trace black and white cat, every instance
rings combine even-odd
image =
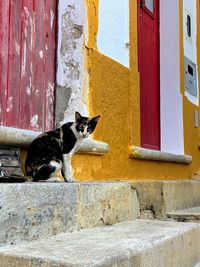
[[[33,181],[38,181],[43,180],[55,182],[60,181],[73,182],[74,180],[72,173],[71,166],[71,159],[72,155],[76,152],[83,140],[83,139],[88,137],[95,129],[100,116],[98,116],[91,118],[81,116],[77,111],[75,114],[75,122],[70,122],[66,123],[59,128],[42,134],[35,139],[31,144],[28,149],[27,156],[25,164],[26,174],[33,177]]]

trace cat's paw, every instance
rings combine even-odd
[[[66,179],[65,177],[65,182],[72,183],[76,182],[75,178],[71,177],[67,177]]]
[[[52,177],[48,179],[47,178],[46,182],[57,182],[55,183],[60,182],[64,182],[64,180],[62,179],[59,178],[61,177]]]

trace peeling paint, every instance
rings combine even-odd
[[[26,86],[26,91],[27,95],[31,95],[31,88],[28,86]]]
[[[39,128],[38,123],[38,115],[36,114],[31,118],[31,122],[30,122],[32,127],[37,128]]]
[[[54,88],[55,86],[53,82],[49,81],[48,80],[47,87],[46,98],[48,109],[46,111],[46,128],[47,126],[49,130],[52,126],[52,122],[51,124],[52,118],[51,120],[52,116],[53,108],[52,108],[54,105]]]
[[[40,91],[41,90],[36,89],[35,92],[36,97],[38,94],[39,96]]]
[[[41,50],[40,49],[39,54],[41,59],[43,59],[43,51]]]
[[[50,105],[52,105],[54,102],[54,83],[50,82],[48,82],[47,95],[47,100]]]
[[[58,37],[57,60],[58,64],[57,73],[57,90],[60,90],[62,97],[56,97],[56,117],[56,121],[61,124],[65,122],[74,120],[74,112],[77,110],[86,115],[88,114],[87,107],[83,100],[83,91],[85,86],[87,89],[87,85],[84,81],[84,76],[85,67],[84,69],[85,59],[84,44],[85,36],[84,38],[85,14],[85,5],[84,1],[80,0],[71,0],[67,1],[63,0],[60,0],[58,8],[58,24],[59,22],[58,30],[59,28]],[[60,102],[64,96],[68,104],[65,105],[60,105]],[[59,91],[55,94],[59,96]],[[63,118],[63,121],[60,120]],[[60,107],[62,106],[62,110]]]
[[[69,106],[69,101],[72,93],[72,89],[69,87],[57,87],[56,94],[56,100],[59,105],[56,105],[55,113],[56,123],[56,127],[58,127],[63,123],[61,123],[64,119],[65,112]]]
[[[26,64],[26,41],[24,41],[23,52],[23,57],[22,61],[21,70],[22,78],[25,74]]]
[[[73,60],[71,60],[65,64],[67,72],[67,77],[75,80],[78,80],[80,76],[79,63],[80,62]]]
[[[5,19],[9,21],[10,13],[14,12],[17,17],[11,20],[9,24],[4,23],[2,30],[3,30],[1,38],[4,42],[1,53],[3,53],[1,58],[3,78],[2,82],[1,103],[2,112],[6,113],[0,116],[1,124],[11,127],[18,127],[24,129],[31,129],[30,122],[32,117],[32,125],[36,125],[36,116],[33,114],[38,114],[39,118],[38,122],[39,128],[33,130],[48,130],[54,126],[54,115],[55,105],[53,101],[54,94],[53,90],[54,84],[48,84],[48,81],[54,81],[55,77],[55,68],[56,60],[55,58],[57,35],[56,33],[57,29],[55,21],[57,18],[57,5],[52,1],[46,1],[48,3],[41,6],[37,0],[33,6],[33,1],[21,1],[21,4],[17,4],[17,1],[13,1],[14,5],[12,11],[11,6],[11,1],[7,1]],[[46,56],[46,49],[48,49],[48,58],[45,65],[43,61]],[[45,22],[43,19],[43,13],[47,16]],[[10,32],[12,38],[8,38],[7,32]],[[46,113],[50,114],[47,119],[51,122],[47,122]],[[43,112],[41,118],[39,112]],[[9,55],[7,55],[7,50],[9,50]],[[49,128],[45,127],[49,123]],[[50,23],[52,28],[50,28]]]
[[[29,10],[27,6],[24,6],[24,10],[26,18],[27,18],[31,15],[30,14]]]
[[[28,38],[28,28],[27,30],[28,24],[28,18],[30,17],[30,13],[27,6],[25,6],[24,9],[24,14],[23,12],[24,16],[24,20],[25,24],[24,32],[25,38]]]
[[[18,42],[15,42],[15,48],[18,56],[19,54],[20,56],[20,46]]]
[[[54,14],[53,10],[50,10],[50,17],[51,29],[53,28]]]
[[[32,76],[30,76],[29,79],[29,87],[32,88]]]
[[[12,96],[8,98],[7,105],[6,112],[9,112],[13,110],[13,97]]]
[[[31,49],[32,51],[33,45],[33,21],[31,17],[30,18],[30,22],[31,34],[30,39]]]
[[[36,36],[36,17],[35,13],[33,13],[33,17],[32,18],[30,17],[31,34],[31,50],[33,50],[35,46]]]
[[[24,32],[25,38],[29,37],[28,36],[28,32],[27,27],[25,27]]]

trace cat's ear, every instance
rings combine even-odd
[[[75,114],[75,120],[76,122],[82,118],[82,117],[80,113],[76,111]]]
[[[100,119],[100,115],[97,116],[92,118],[91,121],[97,122],[96,123],[96,125],[99,119]]]
[[[92,133],[95,129],[99,119],[100,119],[100,115],[99,115],[95,117],[93,117],[90,121],[91,128],[92,132],[91,130]]]

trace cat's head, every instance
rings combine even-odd
[[[92,117],[94,118],[83,117],[79,112],[75,112],[75,127],[78,134],[80,138],[87,138],[95,129],[98,121],[100,117],[100,115],[98,116]]]

